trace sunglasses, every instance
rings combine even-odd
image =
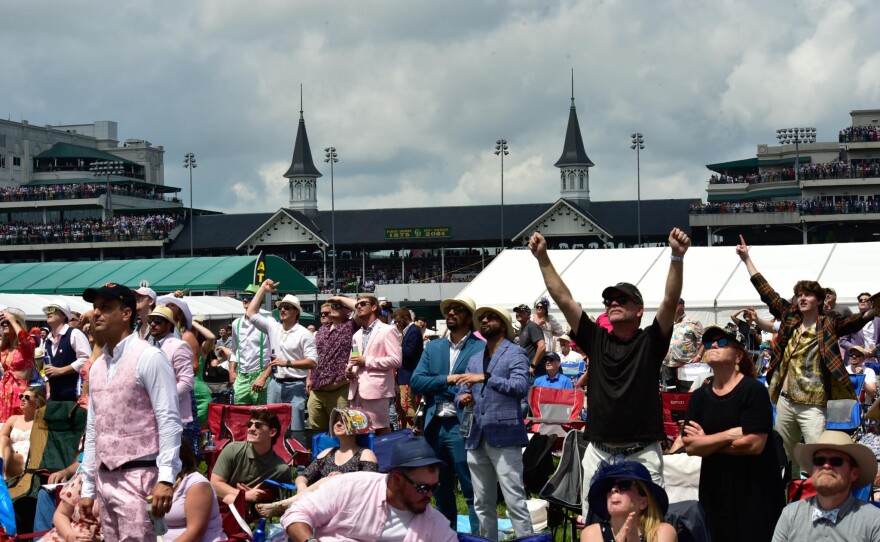
[[[290,311],[291,311],[295,308],[293,306],[289,305],[281,305],[280,307],[279,305],[279,310]]]
[[[863,358],[864,356],[865,355],[860,352],[856,351],[850,353],[850,356],[853,357],[859,358]]]
[[[424,495],[430,493],[435,493],[440,486],[440,482],[433,484],[428,484],[416,483],[405,474],[403,472],[397,471],[415,490],[418,493]]]
[[[454,313],[456,315],[460,315],[465,313],[469,311],[466,307],[459,305],[452,305],[447,309],[447,313],[450,312]]]
[[[827,463],[833,467],[842,467],[846,459],[838,456],[830,457],[819,455],[815,455],[812,459],[813,465],[819,467],[823,466]]]
[[[320,316],[323,317],[330,316],[331,313],[329,312],[322,312],[324,311],[320,312]]]
[[[488,322],[499,320],[499,316],[493,312],[487,311],[482,315],[481,320],[484,320]]]
[[[609,307],[616,302],[620,306],[627,304],[630,299],[629,297],[624,295],[619,295],[621,296],[616,296],[608,298],[603,300],[603,304],[605,307]]]
[[[265,423],[260,421],[255,421],[251,420],[246,423],[246,427],[249,428],[254,427],[259,430],[260,429],[269,425]]]
[[[152,325],[160,325],[168,321],[163,318],[159,317],[151,317],[149,318],[148,319],[148,323]]]
[[[331,303],[331,309],[336,310],[345,310],[349,308],[345,305],[340,303],[333,302],[335,303]]]
[[[242,301],[248,302],[253,300],[253,296],[242,296]]]
[[[858,301],[860,303],[866,303],[870,301],[870,298],[859,298]]]
[[[632,489],[635,484],[635,480],[623,479],[611,482],[608,486],[607,492],[611,492],[616,487],[620,493],[626,492]]]
[[[53,314],[59,310],[58,308],[53,306],[49,306],[44,309],[44,314],[49,315],[49,314]]]
[[[29,401],[33,398],[29,395],[25,394],[20,394],[19,396],[19,400],[22,401]]]
[[[704,341],[703,344],[706,349],[721,348],[727,347],[731,340],[727,338],[719,338],[713,341],[711,340]]]
[[[370,302],[366,300],[364,300],[357,302],[355,305],[356,308],[361,308],[370,304]]]

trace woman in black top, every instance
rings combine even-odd
[[[735,541],[769,541],[784,504],[784,490],[773,439],[769,438],[773,427],[772,409],[766,387],[754,378],[755,368],[742,343],[741,335],[735,331],[728,331],[717,326],[709,326],[704,331],[702,339],[705,351],[704,360],[713,369],[714,377],[693,393],[687,410],[683,441],[688,454],[702,457],[699,491],[699,497],[707,516],[708,525],[714,542]]]

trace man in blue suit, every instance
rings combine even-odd
[[[481,307],[474,312],[474,319],[480,323],[480,332],[486,340],[486,349],[469,357],[467,372],[456,379],[456,383],[461,387],[455,398],[459,406],[473,408],[473,419],[465,443],[474,491],[476,511],[480,522],[480,535],[495,541],[498,537],[496,506],[497,502],[496,484],[500,484],[517,538],[533,534],[523,479],[522,449],[529,441],[520,408],[521,401],[526,397],[529,387],[529,359],[525,350],[513,344],[514,331],[509,313],[505,309],[493,307]]]
[[[472,299],[465,297],[444,300],[441,304],[441,311],[446,317],[448,337],[431,341],[425,348],[410,381],[410,386],[414,395],[421,395],[427,405],[423,434],[439,458],[447,464],[440,471],[440,487],[435,494],[438,510],[449,519],[451,527],[457,530],[457,510],[454,492],[457,477],[469,509],[471,534],[479,534],[479,523],[475,512],[473,488],[464,445],[464,440],[459,431],[461,410],[457,409],[454,400],[459,387],[454,381],[465,372],[469,358],[485,350],[485,342],[474,336],[473,313],[476,307]]]
[[[420,328],[414,324],[411,311],[407,308],[401,307],[394,312],[395,324],[401,336],[402,360],[401,366],[397,371],[397,381],[399,392],[396,399],[396,405],[398,412],[398,422],[401,428],[406,428],[408,418],[413,417],[415,413],[414,394],[411,389],[411,377],[421,358],[424,346],[423,336]]]

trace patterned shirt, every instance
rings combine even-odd
[[[781,389],[786,392],[788,400],[792,402],[806,405],[825,406],[827,401],[819,354],[816,325],[804,330],[796,329],[784,352],[784,357],[789,360],[788,371],[784,373],[778,371],[773,374],[772,385],[781,378],[785,377],[785,381],[781,383]]]
[[[670,367],[678,367],[687,363],[694,361],[698,353],[703,332],[703,325],[698,321],[692,319],[684,313],[676,322],[673,328],[669,351],[664,359],[663,364]]]
[[[317,366],[312,371],[312,389],[316,390],[331,384],[346,380],[345,371],[350,358],[352,343],[352,338],[356,329],[356,323],[351,319],[335,326],[332,330],[330,325],[322,326],[317,332],[315,338],[317,344],[318,356]]]

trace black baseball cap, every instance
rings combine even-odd
[[[612,296],[615,291],[625,295],[640,305],[644,305],[642,294],[635,285],[625,282],[620,282],[615,285],[607,287],[602,291],[602,298],[607,300]]]
[[[115,283],[107,283],[97,288],[88,288],[83,293],[83,299],[87,302],[92,303],[98,297],[113,300],[120,300],[124,306],[129,308],[135,313],[137,303],[134,293],[131,289],[123,285]]]
[[[427,441],[422,437],[410,436],[403,438],[395,443],[391,450],[389,463],[385,470],[389,471],[396,468],[419,467],[431,465],[437,465],[444,466],[445,464],[442,460],[438,459],[433,449]]]
[[[531,313],[531,309],[529,305],[525,304],[521,304],[516,307],[515,307],[511,310],[516,313],[519,312],[524,312]]]

